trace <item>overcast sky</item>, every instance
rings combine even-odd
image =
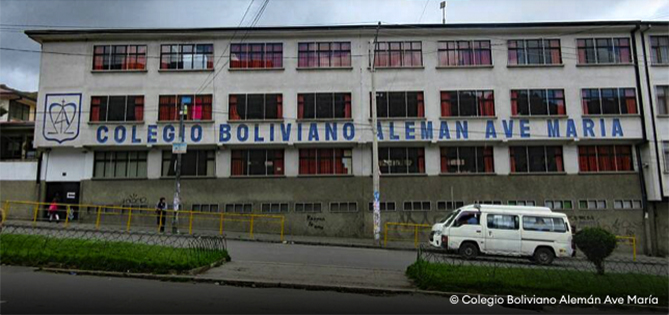
[[[40,46],[22,33],[26,29],[65,28],[81,27],[90,28],[124,27],[137,28],[170,27],[210,27],[237,26],[249,4],[253,1],[249,14],[242,25],[247,26],[261,7],[263,0],[133,0],[0,0],[0,47],[40,50]],[[448,0],[447,23],[490,22],[568,21],[581,20],[669,20],[669,0]],[[259,26],[344,24],[383,22],[391,24],[402,23],[441,23],[440,0],[271,0],[257,24]],[[21,90],[36,91],[38,86],[39,68],[39,53],[34,53],[0,50],[0,82]]]

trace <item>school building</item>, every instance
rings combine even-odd
[[[178,29],[31,30],[25,33],[42,46],[34,145],[39,155],[38,176],[2,182],[2,199],[35,199],[27,194],[38,187],[40,200],[48,200],[57,193],[69,202],[106,205],[153,206],[162,195],[171,203],[175,182],[175,156],[171,151],[182,130],[188,150],[183,156],[181,189],[183,208],[209,212],[278,213],[286,216],[286,234],[372,238],[372,137],[378,133],[382,222],[432,223],[445,217],[450,210],[471,203],[538,205],[565,212],[576,227],[603,226],[617,235],[635,236],[648,253],[666,253],[669,249],[669,23],[634,21],[408,25],[375,25]],[[371,125],[371,98],[376,97],[379,124]],[[179,130],[179,113],[184,109],[184,128]],[[371,95],[373,62],[376,95]]]

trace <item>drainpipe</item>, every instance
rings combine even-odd
[[[649,23],[641,33],[641,43],[642,43],[644,67],[646,79],[646,86],[648,91],[651,119],[650,118],[651,123],[653,138],[652,144],[654,148],[656,156],[656,164],[660,195],[660,199],[664,199],[664,192],[660,159],[661,159],[660,153],[658,147],[659,145],[657,137],[658,133],[657,134],[654,106],[654,100],[652,96],[652,86],[650,81],[650,77],[648,61],[648,52],[646,51],[645,32],[650,30],[651,26]],[[654,206],[650,214],[651,242],[651,251],[653,256],[657,256],[658,252],[657,245],[657,238],[655,222],[656,216]]]
[[[641,146],[648,142],[646,129],[645,116],[645,112],[643,102],[641,81],[640,77],[636,38],[636,34],[640,27],[640,22],[638,22],[634,29],[630,32],[632,43],[632,47],[634,58],[634,63],[636,86],[639,104],[639,111],[641,116],[642,132],[642,140],[638,143],[635,146],[638,174],[642,199],[642,206],[643,238],[642,238],[644,246],[643,250],[645,255],[649,254],[648,240],[651,238],[648,235],[649,229],[648,214],[647,189],[645,181],[645,177],[643,171],[643,164],[641,160]]]
[[[34,201],[39,202],[41,198],[40,199],[41,193],[41,177],[42,161],[43,153],[38,151],[37,154],[37,168],[35,182],[37,186],[37,189]]]

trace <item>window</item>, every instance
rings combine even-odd
[[[663,147],[664,165],[664,171],[665,173],[669,172],[669,141],[665,141],[664,143],[663,141]]]
[[[566,115],[564,89],[550,89],[546,90],[542,89],[532,89],[530,90],[511,90],[511,97],[512,115],[517,116],[552,115]]]
[[[403,118],[414,117],[425,117],[425,109],[424,105],[423,92],[377,92],[376,98],[377,104],[377,117],[384,118],[388,118],[399,117]],[[370,105],[370,116],[371,114],[371,103]]]
[[[663,115],[669,115],[669,86],[656,86],[657,103],[658,113],[658,114]]]
[[[12,100],[9,100],[9,112],[8,121],[30,121],[30,106],[22,104]]]
[[[276,176],[284,174],[284,149],[251,149],[249,150],[232,150],[232,176]]]
[[[189,148],[186,154],[182,154],[181,161],[181,176],[206,176],[211,177],[215,175],[215,150],[197,149],[193,149]],[[175,176],[177,154],[172,154],[171,150],[164,150],[162,158],[162,176]]]
[[[351,118],[351,93],[302,93],[298,95],[298,119],[321,119],[344,118]]]
[[[581,172],[602,172],[631,171],[633,170],[632,161],[632,148],[628,145],[619,145],[615,146],[611,145],[594,145],[592,146],[579,146],[579,166]]]
[[[214,68],[214,59],[213,44],[173,44],[169,45],[161,45],[161,58],[160,69],[181,70],[189,70],[212,69]]]
[[[499,200],[476,200],[475,199],[474,204],[477,204],[482,205],[480,204],[487,205],[502,205],[502,202]]]
[[[102,46],[94,46],[93,70],[142,70],[146,69],[146,58],[147,45],[104,45]]]
[[[97,151],[94,155],[94,178],[147,178],[147,151]]]
[[[515,230],[519,230],[519,220],[518,216],[512,215],[507,215],[487,213],[487,227],[492,229]]]
[[[232,213],[251,213],[252,211],[252,204],[250,203],[234,203],[232,204],[226,204],[225,207],[225,212]]]
[[[642,201],[640,200],[614,200],[614,209],[642,209]]]
[[[651,55],[651,60],[652,64],[669,64],[669,36],[650,36],[650,43],[651,47],[650,51]]]
[[[299,174],[302,175],[329,174],[352,174],[352,149],[343,149],[337,148],[333,149],[327,148],[320,148],[318,149],[299,149]]]
[[[282,94],[231,94],[229,97],[229,120],[256,120],[279,119],[283,119],[283,111]]]
[[[396,211],[395,202],[380,202],[379,207],[380,205],[380,211]],[[368,208],[369,211],[373,211],[373,204],[374,203],[370,202]]]
[[[564,172],[563,165],[562,146],[513,146],[509,148],[510,152],[511,168],[511,173],[534,173],[557,172]]]
[[[275,68],[283,68],[283,47],[282,43],[239,43],[230,45],[230,69],[252,69]]]
[[[358,211],[357,204],[356,202],[331,202],[330,205],[330,211],[333,212],[356,212]]]
[[[193,204],[191,207],[192,211],[197,212],[210,212],[215,213],[219,212],[219,209],[218,204]]]
[[[553,210],[572,210],[573,208],[573,204],[571,200],[546,200],[545,202],[545,206]]]
[[[212,120],[212,95],[161,95],[159,98],[159,121],[175,121],[180,119],[178,114],[181,110],[182,106],[186,106],[187,112],[183,120],[191,121]]]
[[[462,117],[475,116],[479,117],[486,116],[495,116],[494,93],[492,90],[476,91],[441,91],[441,117]]]
[[[582,100],[583,112],[585,115],[592,114],[637,114],[637,110],[635,90],[634,88],[607,88],[603,89],[582,89]]]
[[[606,204],[606,200],[579,200],[579,208],[582,209],[606,209],[607,205]]]
[[[379,148],[379,166],[381,174],[421,174],[425,173],[425,159],[424,148],[391,147],[393,148]]]
[[[464,206],[464,201],[438,201],[437,204],[437,210],[439,211],[450,210],[454,210]]]
[[[562,64],[561,55],[560,39],[530,39],[526,40],[508,40],[508,65],[539,65]]]
[[[422,43],[419,41],[414,41],[410,42],[377,42],[377,45],[375,49],[375,58],[369,58],[375,60],[375,67],[390,67],[394,68],[411,67],[422,67]]]
[[[567,231],[567,226],[562,218],[543,217],[523,216],[523,229],[529,231],[559,232],[563,233]]]
[[[477,40],[473,41],[442,41],[438,42],[438,58],[440,67],[467,66],[492,65],[491,52],[491,44],[489,40]]]
[[[90,121],[95,122],[124,121],[143,121],[144,107],[144,96],[93,96],[91,99]]]
[[[579,64],[596,64],[619,63],[631,63],[631,55],[630,42],[629,38],[597,38],[589,39],[577,39],[577,47]]]
[[[404,205],[403,210],[406,211],[427,211],[431,210],[431,203],[428,201],[405,201],[403,207]]]
[[[528,206],[536,206],[536,204],[534,200],[510,200],[506,203],[509,205]]]
[[[307,43],[299,43],[298,48],[298,68],[346,68],[351,67],[351,46],[350,42],[311,42]]]
[[[322,204],[320,203],[295,203],[295,211],[298,212],[321,212],[321,208]]]
[[[494,169],[493,154],[492,147],[441,147],[441,173],[493,173]]]
[[[261,206],[261,211],[264,213],[273,213],[288,212],[288,203],[262,203]]]

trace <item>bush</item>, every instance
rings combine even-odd
[[[586,255],[587,259],[593,263],[597,269],[597,274],[604,275],[604,261],[613,251],[616,247],[617,243],[615,235],[599,227],[586,227],[574,235],[574,240],[577,247]]]

